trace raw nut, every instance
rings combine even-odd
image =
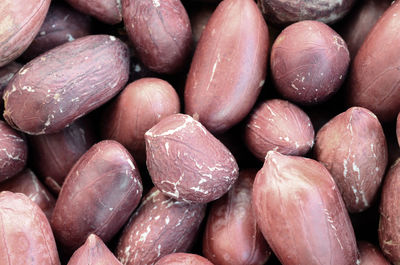
[[[318,20],[327,23],[333,23],[341,19],[351,8],[355,0],[313,0],[309,1],[287,0],[258,0],[258,3],[267,20],[277,24],[288,24],[303,20]]]
[[[189,250],[193,244],[197,232],[205,214],[206,206],[202,204],[188,204],[177,201],[164,195],[154,187],[144,198],[140,206],[132,216],[125,228],[120,239],[116,252],[119,260],[125,265],[140,265],[153,264],[162,257],[168,254],[176,252],[185,252]]]
[[[113,25],[121,22],[122,20],[121,0],[93,0],[89,1],[85,0],[66,0],[70,5],[81,12],[94,17],[102,22]]]
[[[12,178],[0,183],[0,191],[8,191],[16,193],[22,193],[32,200],[35,203],[39,206],[46,216],[48,220],[50,220],[55,204],[56,200],[39,180],[34,173],[30,169],[26,169]]]
[[[180,105],[179,98],[174,88],[167,82],[161,79],[155,78],[142,78],[128,85],[116,99],[103,113],[102,120],[108,121],[102,127],[103,137],[107,139],[113,139],[124,145],[135,157],[138,162],[146,162],[146,152],[144,136],[145,132],[155,125],[163,118],[172,114],[180,112]]]
[[[353,107],[336,116],[322,127],[318,132],[316,138],[316,142],[314,150],[316,159],[322,163],[329,171],[337,184],[347,208],[349,212],[360,212],[368,208],[375,198],[382,181],[388,161],[388,153],[386,139],[381,125],[375,115],[367,109],[359,107]]]
[[[224,0],[219,5],[210,18],[197,45],[187,78],[184,95],[185,112],[201,122],[207,129],[214,133],[221,133],[227,130],[240,121],[250,112],[260,92],[265,80],[267,69],[268,44],[269,42],[268,29],[262,14],[253,0]]]
[[[165,256],[155,263],[155,265],[214,265],[210,261],[203,257],[195,254],[185,253],[174,253]]]
[[[32,163],[35,171],[48,187],[56,194],[58,194],[65,179],[72,167],[78,160],[96,141],[95,132],[90,119],[84,117],[75,121],[71,125],[59,132],[51,134],[28,136],[28,140],[29,140]]]
[[[63,129],[75,120],[100,106],[119,92],[127,82],[129,73],[129,58],[127,46],[121,41],[113,36],[105,35],[91,35],[57,47],[49,51],[25,65],[8,85],[3,96],[5,104],[4,118],[13,127],[30,134],[37,134],[54,133]]]
[[[111,140],[106,141],[102,141],[94,145],[79,159],[70,171],[62,187],[53,212],[51,223],[55,236],[64,248],[68,250],[75,250],[83,244],[88,236],[92,233],[96,234],[105,242],[111,239],[120,229],[125,223],[140,201],[143,189],[138,169],[135,166],[135,162],[127,150],[120,144]]]
[[[41,54],[55,47],[65,43],[90,34],[91,30],[91,18],[78,12],[62,2],[54,2],[51,5],[44,21],[37,35],[25,52],[19,57],[26,61],[30,61]]]
[[[0,193],[0,218],[1,222],[0,231],[2,238],[0,242],[0,264],[27,265],[25,264],[59,265],[60,263],[55,240],[49,223],[45,215],[39,207],[23,194],[4,191]]]
[[[288,101],[277,99],[273,99],[263,102],[257,106],[251,115],[245,129],[245,141],[248,148],[259,160],[264,161],[267,152],[272,150],[277,151],[283,154],[292,155],[304,155],[310,150],[314,143],[314,130],[309,117],[303,110]]]
[[[348,47],[350,54],[351,59],[353,59],[370,31],[376,23],[379,18],[390,5],[391,1],[373,0],[366,0],[362,1],[358,1],[356,5],[348,15],[339,23],[340,25],[338,31],[345,41]]]
[[[339,90],[346,76],[350,60],[349,53],[347,46],[343,39],[331,28],[322,22],[314,21],[303,21],[291,25],[284,29],[277,38],[272,46],[270,59],[272,76],[277,90],[285,99],[302,104],[317,104],[326,100]]]
[[[360,261],[359,265],[390,265],[390,262],[386,260],[386,259],[380,249],[369,243],[365,241],[359,241],[358,244],[360,255]]]
[[[191,50],[192,36],[190,21],[186,11],[180,0],[122,0],[123,14],[124,22],[127,33],[137,52],[138,57],[149,69],[156,72],[170,74],[179,71],[187,60]]]
[[[48,10],[51,0],[0,0],[0,67],[4,66],[18,57],[28,47],[35,37],[39,30],[44,20]]]
[[[341,264],[352,265],[357,264],[358,253],[355,236],[350,219],[340,193],[332,177],[322,164],[314,160],[307,158],[283,155],[277,152],[271,151],[267,154],[263,167],[257,174],[253,185],[252,202],[257,223],[272,250],[283,264],[288,265],[306,264],[311,265]]]
[[[147,169],[155,186],[159,189],[166,195],[181,201],[196,203],[206,203],[218,199],[229,190],[238,177],[238,166],[233,156],[227,148],[209,132],[205,129],[203,125],[188,115],[182,114],[174,114],[163,119],[156,125],[146,132],[145,137],[146,143]]]
[[[251,195],[254,178],[258,171],[249,169],[241,171],[238,180],[228,193],[218,200],[213,203],[210,210],[205,231],[203,235],[203,255],[215,264],[224,265],[241,265],[245,264],[252,265],[262,265],[266,263],[271,253],[267,244],[261,232],[258,227],[252,210],[251,199]],[[234,234],[236,240],[231,240]]]
[[[69,261],[67,265],[122,265],[113,254],[107,247],[99,237],[94,234],[90,234],[85,243],[78,249],[74,253]]]
[[[11,128],[8,124],[1,120],[0,121],[0,182],[5,180],[15,175],[23,170],[26,164],[27,160],[28,153],[28,149],[26,141],[23,135]]]
[[[398,55],[400,52],[400,22],[400,1],[395,1],[383,14],[369,33],[358,52],[352,63],[351,70],[349,77],[349,85],[347,98],[352,106],[360,106],[368,109],[375,113],[381,121],[391,121],[395,120],[396,116],[400,111],[400,77],[398,67],[400,64],[400,58]]]
[[[394,264],[400,264],[400,213],[399,194],[398,190],[400,185],[400,159],[398,159],[392,166],[386,175],[382,190],[380,205],[380,216],[378,233],[380,246],[385,256]]]

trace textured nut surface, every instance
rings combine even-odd
[[[398,55],[400,51],[400,47],[397,45],[400,41],[400,6],[400,2],[396,1],[386,10],[367,36],[352,63],[349,79],[349,92],[347,97],[351,105],[364,107],[375,113],[381,121],[390,121],[395,119],[400,110],[400,76],[398,73],[398,67],[400,64],[400,57]]]
[[[390,265],[390,263],[384,256],[380,249],[369,243],[365,241],[360,241],[362,242],[358,242],[358,244],[360,255],[360,261],[361,261],[359,265]]]
[[[165,256],[157,262],[156,263],[155,265],[214,265],[210,261],[203,257],[195,254],[183,253],[174,253]]]
[[[68,263],[68,265],[122,265],[113,254],[107,247],[99,237],[94,234],[90,234],[84,244],[78,249],[74,253]]]
[[[310,0],[306,1],[290,0],[258,0],[260,8],[265,15],[268,21],[278,24],[287,24],[303,20],[318,20],[327,23],[333,23],[343,17],[350,9],[355,1],[356,0]]]
[[[135,166],[135,162],[127,150],[120,144],[111,140],[99,142],[90,148],[76,163],[70,171],[62,187],[53,212],[51,223],[55,236],[62,246],[69,250],[74,250],[83,244],[88,236],[92,233],[96,234],[106,242],[114,236],[124,224],[139,203],[143,190],[138,169]]]
[[[224,265],[240,265],[244,264],[253,265],[264,265],[270,256],[270,250],[263,236],[256,223],[251,204],[251,195],[254,178],[257,172],[256,170],[248,169],[240,172],[238,180],[228,193],[212,204],[208,217],[205,233],[203,235],[203,255],[215,264]],[[231,240],[234,235],[235,239]]]
[[[12,178],[0,183],[0,191],[8,191],[16,193],[23,193],[35,203],[39,206],[46,216],[48,220],[50,220],[55,204],[55,199],[46,188],[39,180],[34,173],[34,172],[29,169],[24,170]]]
[[[283,154],[294,155],[304,155],[310,150],[314,143],[314,130],[308,115],[298,107],[288,101],[277,99],[272,99],[261,103],[251,114],[245,130],[245,142],[250,151],[259,159],[263,161],[268,151],[274,150]]]
[[[44,20],[50,4],[51,0],[2,0],[0,3],[0,67],[7,64],[18,57],[29,45],[33,40],[38,32]]]
[[[381,125],[375,115],[367,109],[359,107],[353,107],[336,116],[321,128],[318,132],[316,137],[315,152],[316,159],[325,165],[332,175],[335,180],[342,195],[347,208],[351,212],[359,212],[368,208],[374,199],[382,181],[388,161],[388,151],[385,136]]]
[[[161,73],[173,73],[179,71],[186,61],[190,51],[192,40],[192,33],[189,18],[183,5],[180,0],[155,0],[151,1],[145,0],[122,0],[124,22],[129,37],[135,48],[139,57],[143,63],[153,71]]]
[[[335,31],[325,24],[317,21],[302,21],[291,25],[284,29],[277,38],[272,46],[270,59],[272,76],[276,87],[279,93],[286,99],[303,104],[316,104],[326,100],[338,90],[342,84],[346,76],[350,60],[349,53],[346,43]]]
[[[62,2],[54,2],[54,0],[39,31],[35,38],[24,53],[21,56],[24,60],[29,61],[43,53],[53,48],[62,44],[90,34],[91,28],[91,21],[89,17],[78,12]]]
[[[146,265],[153,264],[162,257],[170,253],[187,251],[191,248],[197,232],[205,214],[205,205],[199,204],[188,204],[177,201],[164,195],[154,187],[144,198],[140,206],[130,219],[123,232],[116,251],[118,259],[125,265]]]
[[[260,92],[265,80],[267,69],[268,43],[269,43],[268,29],[260,11],[253,0],[227,0],[221,2],[210,18],[197,45],[187,78],[184,95],[185,112],[198,120],[209,130],[214,133],[224,132],[243,119],[251,110]]]
[[[19,172],[25,167],[27,160],[28,153],[28,149],[26,141],[24,137],[18,132],[13,129],[5,122],[0,120],[0,182],[13,176]]]
[[[56,265],[60,264],[55,241],[51,228],[45,215],[37,205],[31,201],[28,197],[23,194],[4,191],[0,193],[0,233],[2,236],[0,242],[0,264],[24,265],[29,264]]]
[[[90,15],[103,22],[109,24],[116,24],[122,21],[122,11],[121,0],[93,0],[89,1],[85,0],[66,0],[71,6],[83,13]]]
[[[379,243],[382,250],[386,257],[394,264],[400,264],[400,233],[398,232],[400,229],[400,195],[398,191],[400,184],[400,160],[397,160],[392,166],[386,175],[382,190],[380,205],[380,216],[378,233],[379,237]]]
[[[127,81],[129,73],[129,59],[127,46],[122,42],[113,36],[105,35],[91,35],[57,47],[49,51],[25,65],[8,85],[4,93],[5,110],[4,117],[13,127],[30,134],[36,134],[53,133],[59,131],[75,120],[98,107],[107,101],[120,91]]]
[[[322,164],[314,160],[307,158],[283,155],[270,150],[267,155],[263,167],[257,174],[253,185],[252,202],[257,223],[272,250],[283,264],[288,265],[306,264],[311,265],[328,265],[341,264],[352,265],[356,264],[358,257],[357,247],[354,233],[350,219],[340,193],[332,177]]]
[[[149,173],[155,186],[165,194],[178,200],[189,202],[206,203],[216,199],[220,197],[229,190],[238,177],[238,166],[233,156],[227,148],[209,132],[205,129],[203,125],[188,115],[182,114],[174,114],[163,119],[145,134],[146,146],[146,162]]]
[[[138,162],[145,162],[146,152],[144,136],[145,132],[155,125],[163,118],[169,115],[180,112],[180,105],[179,98],[174,88],[167,82],[161,79],[155,78],[142,78],[128,85],[110,106],[104,111],[102,119],[107,121],[102,128],[104,138],[116,140],[125,146],[133,155]]]
[[[95,143],[94,129],[90,120],[83,118],[75,121],[71,125],[59,132],[51,134],[28,136],[32,161],[32,165],[39,176],[44,182],[53,192],[58,193],[68,173],[77,160]]]

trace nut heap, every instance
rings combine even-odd
[[[3,113],[0,126],[0,265],[252,265],[377,265],[400,264],[400,6],[399,0],[121,0],[0,0],[0,109]]]

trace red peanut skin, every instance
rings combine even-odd
[[[245,134],[245,141],[248,148],[259,160],[264,161],[266,155],[268,151],[273,150],[277,151],[283,154],[294,155],[304,155],[310,150],[314,143],[314,130],[309,117],[303,110],[288,101],[277,99],[274,99],[265,101],[255,108],[246,125]]]
[[[0,191],[8,191],[16,193],[23,193],[35,203],[39,206],[46,216],[48,220],[50,220],[55,204],[55,199],[46,188],[39,180],[33,172],[29,169],[25,169],[25,170],[18,174],[12,178],[0,183]]]
[[[333,179],[323,165],[314,160],[301,157],[283,155],[271,150],[267,155],[263,167],[257,174],[253,186],[252,203],[257,222],[270,247],[282,264],[289,265],[305,264],[310,265],[332,265],[336,264],[353,265],[357,263],[358,253],[355,237],[351,222],[340,193]]]
[[[325,23],[333,23],[341,19],[351,8],[355,0],[313,0],[309,1],[283,0],[258,0],[258,3],[267,20],[275,24],[279,24],[284,25],[303,20],[318,20]]]
[[[106,35],[90,35],[60,46],[49,51],[25,65],[8,85],[3,96],[5,104],[4,118],[15,128],[30,134],[45,134],[58,132],[70,124],[75,120],[100,106],[117,94],[127,82],[129,73],[129,58],[127,46],[121,41],[112,36]]]
[[[210,261],[203,257],[195,254],[183,253],[173,253],[168,255],[167,255],[162,258],[157,262],[156,261],[155,265],[214,265]]]
[[[80,13],[62,2],[53,2],[41,27],[38,34],[27,49],[21,56],[24,60],[29,61],[43,53],[55,47],[65,43],[90,34],[91,30],[91,19],[87,16]]]
[[[324,165],[329,171],[337,184],[347,208],[349,212],[360,212],[368,208],[375,198],[382,181],[388,161],[388,151],[385,136],[381,125],[375,115],[367,109],[359,107],[353,107],[336,116],[327,123],[318,131],[314,150],[316,159]]]
[[[355,7],[351,11],[340,24],[338,31],[345,41],[348,47],[350,54],[351,59],[353,59],[370,31],[380,17],[389,6],[391,2],[387,1],[377,0],[365,0],[363,1],[359,1]]]
[[[205,214],[205,205],[201,204],[188,204],[177,201],[164,195],[154,187],[144,198],[140,206],[132,216],[125,228],[119,241],[116,252],[118,259],[125,265],[148,265],[153,264],[162,257],[168,254],[176,252],[185,252],[189,250],[193,244],[197,232]]]
[[[201,122],[205,127],[213,133],[221,133],[227,130],[240,121],[250,112],[260,92],[265,80],[267,69],[267,60],[269,39],[267,26],[256,4],[251,0],[224,0],[219,5],[210,18],[197,45],[187,78],[184,94],[185,112]]]
[[[158,123],[162,119],[167,116],[178,113],[180,109],[179,97],[173,87],[167,82],[161,79],[155,78],[142,78],[128,85],[116,99],[111,106],[104,111],[102,120],[109,121],[103,125],[102,130],[103,138],[116,140],[125,146],[134,156],[137,161],[143,163],[146,161],[146,152],[144,136],[145,132]]]
[[[381,251],[376,247],[370,243],[363,241],[359,241],[358,244],[360,255],[360,261],[361,261],[359,265],[390,265],[390,262],[386,259]]]
[[[96,139],[93,127],[90,120],[84,117],[84,118],[74,121],[71,125],[59,132],[53,134],[49,134],[32,136],[28,136],[29,143],[30,145],[32,164],[39,176],[44,182],[54,193],[58,194],[64,181],[70,170],[75,163],[95,142]]]
[[[27,161],[28,151],[27,143],[23,135],[11,128],[8,124],[1,120],[0,121],[0,182],[5,180],[15,175],[24,169]]]
[[[346,76],[350,60],[349,53],[345,42],[336,32],[324,23],[316,21],[302,21],[291,25],[284,29],[277,38],[274,43],[271,50],[271,71],[275,86],[278,91],[284,98],[297,103],[309,105],[321,103],[336,93],[341,86]]]
[[[74,253],[70,259],[67,265],[122,265],[113,254],[107,247],[99,237],[94,234],[90,234],[85,243],[78,249]]]
[[[93,0],[89,1],[85,0],[66,0],[71,6],[83,13],[90,15],[103,22],[109,24],[113,25],[122,22],[121,0]]]
[[[47,265],[59,265],[60,263],[54,238],[51,228],[45,215],[38,206],[23,194],[4,191],[0,193],[0,232],[2,239],[0,242],[0,264],[9,265],[24,265],[28,264]]]
[[[88,236],[92,233],[96,234],[105,242],[111,239],[125,223],[140,201],[143,189],[138,169],[135,166],[135,162],[127,150],[120,144],[111,140],[99,142],[90,148],[76,163],[68,175],[62,187],[53,212],[51,223],[55,236],[60,243],[68,250],[75,250],[83,244]]]
[[[35,37],[39,30],[44,20],[50,4],[51,0],[2,0],[0,3],[0,67],[5,65],[17,58],[28,47]]]
[[[138,56],[143,63],[151,70],[156,72],[169,74],[177,72],[182,68],[188,57],[191,50],[192,36],[190,21],[186,11],[180,0],[156,0],[152,1],[146,0],[122,0],[123,12],[123,16],[126,30],[130,39],[134,46]]]
[[[238,176],[238,166],[233,156],[225,146],[209,132],[205,129],[203,125],[188,115],[182,114],[174,114],[163,119],[145,134],[146,146],[146,162],[148,171],[155,186],[165,194],[177,200],[194,203],[206,203],[218,199],[229,190],[236,180]]]
[[[391,121],[395,120],[396,116],[400,111],[400,77],[398,74],[398,67],[400,64],[400,57],[396,55],[400,52],[398,44],[400,41],[400,2],[396,1],[387,9],[369,33],[358,52],[352,64],[349,79],[349,85],[347,98],[350,105],[364,107],[375,113],[381,121]]]
[[[400,226],[400,220],[399,195],[398,188],[400,184],[400,164],[398,159],[386,174],[382,190],[380,205],[380,216],[378,233],[379,237],[379,243],[383,253],[393,264],[398,265],[400,264],[400,236],[399,232]]]
[[[240,172],[239,179],[226,195],[213,203],[208,218],[206,228],[203,238],[203,255],[215,264],[224,265],[261,265],[265,264],[271,254],[268,246],[263,236],[256,223],[251,204],[251,195],[254,178],[258,171],[249,169]],[[234,236],[234,241],[231,237]]]

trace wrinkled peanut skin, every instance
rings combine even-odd
[[[349,84],[347,97],[348,103],[352,106],[359,106],[367,108],[375,114],[382,121],[386,122],[395,120],[397,115],[400,111],[400,76],[398,73],[398,67],[400,64],[400,57],[396,55],[400,52],[398,44],[400,40],[400,1],[395,1],[383,14],[369,33],[355,57],[352,63],[351,70],[349,76]]]
[[[252,203],[258,225],[269,245],[282,264],[289,265],[305,264],[310,265],[333,265],[337,264],[350,265],[356,264],[358,257],[358,253],[354,231],[346,208],[340,193],[333,179],[327,169],[320,163],[312,159],[294,156],[287,156],[270,150],[267,155],[262,169],[257,173],[253,186]]]
[[[51,224],[56,238],[67,251],[73,251],[82,245],[91,233],[98,235],[103,241],[107,242],[121,229],[140,201],[143,189],[139,172],[131,155],[121,144],[112,140],[104,140],[92,146],[75,164],[68,174],[62,187],[55,206],[51,220]]]
[[[185,112],[201,122],[211,133],[223,133],[239,122],[249,113],[262,89],[266,76],[269,38],[268,29],[260,11],[253,0],[227,0],[221,2],[211,16],[205,28],[197,45],[186,81],[184,94]]]
[[[78,249],[74,253],[70,259],[67,265],[122,265],[100,238],[94,234],[90,234],[84,244]]]
[[[0,192],[0,234],[2,235],[0,243],[0,264],[11,265],[24,265],[29,264],[36,265],[60,265],[57,249],[52,230],[46,217],[42,210],[24,194],[18,193],[14,193],[7,191]]]
[[[264,265],[270,256],[270,250],[256,222],[253,212],[251,202],[251,196],[254,178],[258,171],[251,169],[245,169],[240,172],[238,180],[226,195],[213,203],[210,210],[205,231],[203,237],[203,253],[211,262],[221,265],[240,265],[244,264],[253,265]],[[233,235],[235,235],[235,240],[231,240]]]
[[[15,59],[24,52],[24,50],[28,47],[35,37],[39,30],[46,16],[51,0],[2,0],[0,3],[0,67],[4,66]]]
[[[75,120],[100,106],[117,94],[127,82],[129,73],[129,55],[127,46],[120,40],[110,35],[89,35],[57,47],[45,53],[26,64],[15,76],[5,89],[3,97],[5,105],[4,117],[11,126],[28,134],[44,134],[57,132],[65,128]]]

